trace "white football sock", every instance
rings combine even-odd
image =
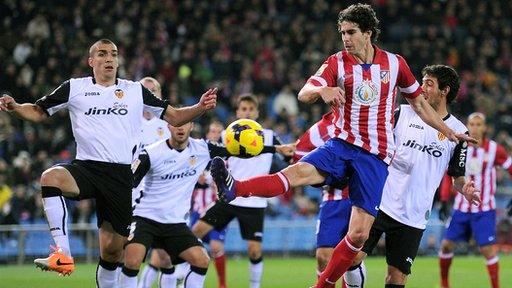
[[[251,260],[250,269],[250,288],[259,288],[263,271],[263,259],[262,258],[255,260],[256,261]]]
[[[189,272],[185,278],[184,283],[184,288],[200,288],[204,287],[204,283],[207,270],[207,268],[201,268],[193,266],[191,266]]]
[[[157,268],[149,264],[150,265],[146,265],[142,271],[140,279],[138,283],[138,288],[151,288],[153,283],[157,277],[158,272]]]
[[[68,225],[68,213],[64,198],[63,196],[57,196],[51,197],[43,198],[43,203],[44,209],[46,216],[50,229],[51,234],[57,246],[61,248],[66,255],[71,256],[71,252],[70,251],[67,227]]]
[[[99,264],[98,264],[96,272],[96,283],[99,288],[116,288],[118,281],[118,275],[116,271],[118,267],[117,262],[113,263],[107,262],[100,258]],[[120,286],[123,287],[125,286]]]
[[[137,286],[137,275],[139,270],[134,270],[124,267],[123,266],[121,275],[119,277],[119,287],[124,288],[136,288]],[[101,284],[96,288],[104,288]]]
[[[347,286],[353,288],[364,288],[364,284],[366,280],[366,269],[363,261],[360,265],[351,267],[349,269],[344,275],[344,280]]]
[[[158,286],[160,288],[176,288],[177,282],[177,276],[175,272],[175,267],[167,269],[161,267],[161,271]]]

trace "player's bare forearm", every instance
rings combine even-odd
[[[315,102],[319,97],[320,99],[320,94],[319,92],[322,87],[318,87],[313,85],[309,83],[306,83],[303,88],[299,91],[298,96],[298,100],[304,103],[311,103]]]
[[[33,122],[40,122],[44,121],[47,117],[46,113],[38,105],[25,103],[27,104],[19,104],[12,110],[9,112],[12,114],[16,117],[25,120]]]
[[[169,105],[164,116],[164,120],[174,126],[180,126],[185,124],[191,121],[201,115],[205,112],[214,109],[216,106],[217,94],[217,88],[216,87],[207,90],[201,97],[198,103],[194,105],[186,107],[180,108],[175,108]]]
[[[407,100],[413,109],[423,121],[449,138],[456,133],[446,125],[439,115],[425,99],[421,95],[413,99],[407,98]]]
[[[193,120],[203,114],[206,111],[197,104],[196,105],[179,108],[175,108],[169,105],[167,109],[164,118],[165,122],[166,121],[173,126],[178,127],[183,125]]]

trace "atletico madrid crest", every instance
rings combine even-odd
[[[390,71],[388,70],[381,70],[380,73],[381,82],[384,84],[388,84],[390,80]]]

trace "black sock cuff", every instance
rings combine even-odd
[[[385,288],[405,288],[405,285],[393,284],[385,284]]]
[[[160,271],[164,274],[173,274],[175,272],[175,268],[174,266],[171,268],[160,268]]]
[[[357,269],[361,267],[361,264],[360,264],[353,266],[349,267],[347,271],[352,271]]]
[[[138,274],[139,270],[136,270],[128,268],[125,266],[123,266],[122,271],[122,273],[129,277],[136,277]]]
[[[62,196],[62,191],[60,188],[51,186],[42,186],[41,189],[42,194],[42,198],[46,198],[53,197]]]
[[[117,262],[117,266],[118,268],[122,268],[124,264],[123,262]]]
[[[191,264],[190,269],[191,271],[200,275],[206,275],[207,271],[207,268],[201,268],[196,266],[192,266]]]
[[[260,257],[256,259],[249,259],[252,264],[257,264],[263,261],[263,257]]]
[[[159,268],[151,264],[148,264],[149,267],[154,270],[158,271],[159,269]]]
[[[100,257],[99,264],[101,267],[107,270],[112,271],[116,270],[118,267],[118,262],[111,263],[106,261]]]

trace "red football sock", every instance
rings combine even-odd
[[[240,181],[235,181],[235,190],[236,196],[246,197],[255,196],[269,198],[283,194],[290,190],[290,185],[289,181],[283,173],[279,172],[274,174],[254,177],[246,180]]]
[[[334,248],[334,250],[331,259],[328,264],[326,268],[322,273],[317,282],[316,288],[333,287],[333,285],[348,269],[352,264],[353,259],[355,258],[362,247],[355,247],[348,235]]]
[[[499,288],[499,267],[498,256],[496,256],[490,259],[487,259],[486,263],[488,272],[491,282],[492,288]]]
[[[445,253],[440,252],[439,255],[439,259],[441,282],[441,288],[448,288],[449,286],[448,276],[453,257],[453,253],[443,254]]]
[[[218,278],[219,286],[220,287],[227,287],[226,284],[226,258],[225,254],[220,255],[222,256],[215,256],[214,261]]]

